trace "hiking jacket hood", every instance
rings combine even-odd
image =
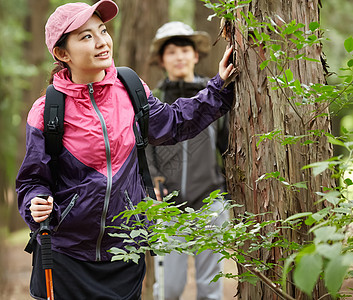
[[[39,195],[53,195],[54,199],[54,206],[50,222],[52,229],[52,249],[78,259],[89,261],[108,261],[113,256],[106,251],[113,247],[123,248],[123,240],[109,235],[113,230],[105,226],[121,224],[121,218],[113,219],[119,213],[134,206],[145,197],[145,190],[139,173],[135,137],[133,132],[134,112],[131,101],[121,81],[117,77],[116,70],[113,63],[106,71],[106,76],[102,81],[87,85],[74,83],[70,80],[66,68],[55,75],[53,83],[56,89],[66,94],[63,145],[63,149],[59,157],[57,191],[54,195],[49,187],[54,186],[48,164],[51,158],[45,151],[43,115],[45,102],[45,96],[38,99],[33,105],[28,115],[26,133],[26,154],[16,180],[16,190],[18,194],[19,211],[31,230],[36,230],[40,225],[33,220],[29,209],[31,199]],[[146,84],[143,82],[150,107],[149,142],[154,145],[171,144],[194,137],[211,123],[229,110],[233,99],[233,88],[228,88],[220,92],[223,82],[217,74],[208,84],[206,89],[199,92],[192,102],[182,98],[169,105],[163,103],[153,96]]]

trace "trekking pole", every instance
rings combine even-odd
[[[49,215],[48,218],[44,220],[44,221],[40,223],[40,232],[39,230],[41,243],[42,261],[42,266],[45,271],[46,286],[47,294],[47,300],[54,300],[53,284],[52,271],[53,265],[51,247],[51,239],[49,223]],[[39,197],[46,199],[48,199],[48,195],[40,195]]]
[[[164,257],[159,255],[158,257],[157,255],[157,264],[158,270],[157,268],[158,276],[158,300],[164,300],[165,296],[164,289]],[[161,176],[158,176],[154,178],[155,187],[159,190],[161,198],[163,199],[163,183],[165,182],[165,178]],[[162,221],[157,221],[160,222]]]

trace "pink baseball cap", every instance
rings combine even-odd
[[[63,34],[71,32],[77,29],[86,23],[96,10],[104,23],[114,18],[118,12],[118,7],[116,3],[111,0],[101,0],[91,6],[88,4],[79,2],[75,3],[69,3],[58,7],[49,17],[45,26],[45,34],[46,44],[50,53],[51,53],[54,58],[53,51],[54,46]]]

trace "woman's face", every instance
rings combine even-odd
[[[105,25],[97,15],[93,15],[86,23],[79,28],[69,34],[65,50],[57,50],[61,53],[58,54],[54,52],[59,59],[67,63],[71,69],[72,79],[73,82],[83,84],[100,81],[104,78],[105,74],[104,70],[110,66],[112,62],[112,57],[113,45],[111,37],[108,33]]]

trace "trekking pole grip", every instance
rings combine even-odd
[[[44,221],[40,223],[40,231],[39,229],[41,245],[42,259],[42,263],[43,269],[52,269],[53,265],[52,261],[51,240],[50,230],[49,221],[49,215]],[[38,195],[38,197],[40,197],[44,199],[48,199],[49,195]]]

